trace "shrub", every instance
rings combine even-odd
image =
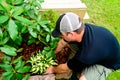
[[[12,80],[16,79],[20,80],[24,80],[28,78],[29,74],[27,74],[28,71],[29,73],[30,67],[31,66],[26,66],[24,60],[23,62],[22,57],[16,58],[18,59],[12,60],[14,59],[12,58],[17,56],[17,52],[22,52],[22,48],[18,48],[20,47],[22,43],[26,43],[29,45],[33,43],[38,44],[42,42],[45,46],[44,51],[43,49],[42,53],[47,54],[48,52],[49,57],[55,57],[54,51],[53,51],[56,46],[56,44],[59,39],[57,38],[53,38],[51,35],[51,33],[53,29],[54,28],[50,27],[52,26],[47,24],[51,22],[48,20],[42,19],[42,15],[39,10],[41,9],[41,3],[45,0],[0,0],[0,49],[7,57],[4,59],[2,64],[0,64],[0,66],[4,71],[2,75],[4,76],[3,80]],[[27,75],[25,78],[23,78],[26,73]],[[46,51],[49,47],[49,51],[46,52]],[[7,76],[9,77],[6,77]]]

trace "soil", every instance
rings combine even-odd
[[[34,44],[28,45],[24,43],[23,43],[21,47],[23,48],[23,51],[22,52],[17,54],[17,57],[22,56],[23,56],[23,61],[27,61],[31,56],[39,51],[39,50],[42,51],[44,47],[44,45],[45,44],[41,43],[37,45],[33,43]]]

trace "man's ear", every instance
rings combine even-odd
[[[74,36],[74,32],[70,32],[68,35],[68,36],[73,37]]]
[[[68,36],[70,36],[68,37],[72,39],[72,41],[74,41],[76,40],[76,33],[74,32],[70,32]]]

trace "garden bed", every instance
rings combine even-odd
[[[19,53],[17,53],[17,56],[12,58],[13,61],[17,58],[21,56],[23,57],[23,61],[26,61],[30,59],[30,57],[40,50],[42,51],[44,47],[44,44],[41,43],[37,45],[35,44],[28,45],[24,43],[23,43],[21,47],[23,48],[23,51]],[[52,75],[41,75],[41,76],[37,74],[35,75],[36,74],[32,75],[31,73],[32,78],[31,76],[29,80],[41,80],[43,78],[47,79],[45,78],[51,78],[52,76],[52,79],[50,80],[54,80],[55,78],[58,79],[68,79],[70,77],[71,73],[64,73],[62,74],[56,74],[56,76],[54,75],[50,76]],[[70,52],[71,54],[71,49],[67,46],[66,46],[62,49],[64,50],[60,50],[62,51],[57,54],[56,55],[56,59],[58,64],[66,63],[69,58]],[[5,57],[5,56],[1,51],[0,56],[1,54],[1,59]],[[0,74],[2,74],[4,72],[1,68],[0,70]]]

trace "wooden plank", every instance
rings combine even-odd
[[[47,9],[56,8],[87,8],[86,5],[79,0],[46,0],[41,4],[43,9]]]
[[[52,9],[56,11],[61,14],[67,12],[73,12],[80,16],[80,17],[82,20],[85,19],[87,20],[87,18],[84,18],[87,11],[87,8],[85,4],[80,1],[82,0],[45,0],[45,2],[41,4],[42,8],[41,12],[42,11],[43,12],[47,10]]]

